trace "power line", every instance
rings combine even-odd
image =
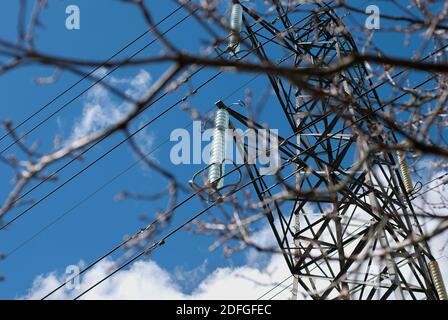
[[[290,284],[287,286],[286,286],[281,290],[275,294],[271,297],[270,296],[269,300],[272,300],[279,295],[292,286],[292,283]]]
[[[189,224],[201,216],[206,212],[221,202],[221,199],[217,199],[209,205],[191,217],[187,220],[170,231],[159,240],[155,242],[145,250],[143,250],[135,255],[129,260],[121,265],[116,269],[88,288],[76,297],[74,298],[75,300],[87,293],[100,284],[133,262],[137,260],[145,254],[149,254],[162,245],[170,238]],[[107,253],[85,268],[76,275],[59,286],[51,292],[42,298],[42,300],[46,298],[63,287],[65,285],[72,280],[88,270],[101,261],[124,245],[124,244],[137,237],[145,230],[159,221],[163,217],[159,217],[152,222],[147,228],[142,230]],[[251,184],[260,179],[263,175],[254,178],[235,189],[222,196],[222,198],[226,198],[244,189]],[[194,193],[185,199],[173,208],[171,212],[178,208],[194,197],[198,193]],[[246,164],[241,164],[223,175],[222,177],[229,175]],[[286,163],[281,166],[285,167],[293,162],[294,159],[291,159]],[[276,182],[274,186],[279,184],[281,182]],[[266,189],[272,188],[272,186]]]
[[[121,175],[121,172],[120,174],[116,176],[102,186],[91,194],[79,202],[73,207],[45,227],[14,249],[12,250],[10,254],[17,251],[19,249],[24,245],[32,240],[44,231],[49,227],[54,224],[76,208],[89,199],[95,194],[97,193],[107,185],[117,178],[117,177]],[[256,76],[252,78],[241,86],[236,89],[223,100],[225,100],[229,98],[244,87],[256,79],[259,75],[256,75]],[[24,212],[18,216],[13,219],[13,220],[17,219],[24,214],[26,213]],[[72,177],[64,183],[64,184],[69,182],[73,177]],[[83,170],[92,165],[92,162],[90,165],[83,169]],[[40,199],[39,202],[43,201],[45,199]],[[280,63],[284,61],[284,59],[283,58],[280,62]],[[128,168],[124,170],[127,171],[131,168]],[[14,221],[10,221],[8,225],[13,222]],[[117,247],[120,247],[124,244],[121,244],[121,245]],[[163,144],[167,142],[166,140],[165,142],[161,144]],[[203,83],[200,87],[204,85]],[[184,101],[184,99],[180,100]],[[197,91],[197,88],[196,90],[193,91]],[[139,161],[136,162],[140,162],[140,159]],[[231,172],[227,173],[230,174]],[[62,187],[62,184],[61,186],[58,187]],[[79,174],[81,173],[80,171]]]
[[[429,181],[424,183],[424,184],[421,185],[421,188],[425,187],[425,186],[430,184],[435,181],[439,180],[447,176],[448,176],[448,172],[446,173],[445,173],[434,178]]]
[[[284,279],[269,290],[257,298],[257,300],[260,300],[265,296],[280,286],[285,282],[290,279],[293,275],[290,275]]]
[[[28,116],[24,119],[10,131],[0,137],[0,142],[22,126],[40,113],[64,95],[93,74],[131,46],[146,35],[156,27],[164,22],[175,14],[186,5],[182,4],[154,25],[154,27],[147,30],[142,33],[103,62],[101,65],[97,66],[90,71],[52,99],[33,113]],[[98,79],[90,86],[61,107],[55,112],[28,131],[24,135],[17,139],[11,144],[1,151],[0,155],[21,140],[40,126],[83,94],[92,87],[100,82],[106,77],[118,69],[122,65],[118,65],[104,76]],[[156,38],[147,45],[138,51],[125,61],[128,61],[136,55],[156,41],[159,38]]]
[[[72,176],[67,180],[57,187],[26,209],[24,210],[7,223],[0,227],[0,231],[4,229],[21,217],[61,188],[98,162],[127,141],[155,121],[167,113],[175,107],[196,93],[205,86],[224,72],[220,71],[209,78],[200,85],[189,94],[180,99],[141,127],[114,146],[95,160]],[[46,177],[33,187],[15,200],[14,203],[21,200],[31,192],[47,181],[54,177],[57,174],[87,152],[107,138],[108,134],[91,145],[58,169],[50,175]],[[148,105],[141,109],[139,113],[143,112],[151,106],[156,103],[170,93],[167,91],[160,96]],[[190,76],[190,78],[198,73],[206,67],[202,66],[195,71]],[[259,45],[264,45],[276,38],[275,36]],[[255,48],[254,48],[238,59],[241,59],[249,55]],[[218,57],[222,55],[222,52]]]
[[[81,152],[78,156],[74,157],[69,161],[50,175],[43,179],[38,183],[16,199],[15,199],[13,203],[16,203],[22,199],[33,191],[52,178],[78,159],[83,155],[100,143],[108,137],[106,136],[97,141]],[[189,14],[163,33],[165,34],[184,21],[192,14]],[[136,53],[131,56],[128,61],[133,57],[156,41],[154,40],[146,45]],[[68,105],[66,104],[51,115],[44,120],[44,122]],[[99,79],[97,83],[103,79],[108,75],[119,68],[117,65],[112,71],[108,73],[100,79]],[[73,101],[82,94],[94,86],[95,84],[89,87],[69,102]],[[152,104],[155,103],[164,97],[164,95],[154,101]],[[7,147],[4,151],[13,145],[13,143]],[[7,226],[2,226],[1,230]],[[16,142],[20,140],[17,138]],[[38,126],[43,123],[42,121]],[[148,106],[142,110],[145,110]]]
[[[139,159],[115,175],[104,183],[99,187],[79,201],[74,205],[42,228],[37,232],[10,251],[4,256],[10,257],[16,252],[29,243],[44,232],[49,228],[58,222],[71,213],[76,209],[99,193],[119,178],[125,174],[131,171],[131,169],[135,168],[138,164],[142,162],[142,159]],[[158,145],[153,149],[149,152],[145,154],[145,157],[149,156],[159,149],[163,145],[169,141],[167,138],[164,142]]]
[[[97,79],[89,86],[53,112],[11,143],[0,151],[0,156],[2,154],[31,133],[45,123],[72,103],[92,88],[104,80],[108,76],[113,73],[126,63],[132,60],[132,59],[157,41],[160,37],[157,37],[138,50],[120,64],[117,65],[107,72],[104,75]],[[103,65],[97,67],[92,71],[75,83],[79,83],[90,76],[96,71],[110,61],[110,60],[150,31],[151,29],[146,31],[132,42],[104,62]],[[0,139],[0,141],[26,122],[50,105],[50,102],[23,121]],[[194,12],[188,14],[165,31],[160,36],[164,36],[191,16]],[[185,5],[181,5],[167,16],[156,24],[155,27],[173,15]],[[64,94],[61,94],[56,97],[62,96]],[[70,88],[75,86],[73,84]],[[68,88],[67,90],[63,92],[68,92]],[[57,99],[53,99],[52,102]]]
[[[23,120],[16,126],[6,133],[0,138],[0,142],[41,112],[57,100],[84,80],[89,77],[129,47],[147,34],[156,27],[172,16],[186,5],[182,4],[152,27],[141,34],[118,51],[106,60],[100,65],[96,67],[82,77],[35,112]],[[159,39],[159,36],[129,57],[123,62],[113,68],[100,78],[96,79],[94,83],[70,100],[30,129],[2,150],[0,152],[0,156],[2,154],[31,133],[69,105],[93,87],[121,67],[124,63],[128,62],[133,58]],[[185,17],[160,35],[164,35],[176,27],[197,11],[199,9],[195,9]],[[191,0],[186,1],[190,2]]]
[[[142,233],[148,230],[162,219],[163,219],[163,215],[161,215],[155,219],[146,227],[114,247],[105,254],[98,258],[93,262],[91,263],[77,274],[70,279],[60,285],[52,291],[42,298],[42,300],[46,298],[52,294],[57,291],[69,282],[87,271],[95,265],[122,247],[127,243],[134,239],[138,238]],[[194,192],[188,196],[168,211],[173,212],[199,194],[196,192]],[[223,175],[223,177],[229,175],[238,170],[238,166]],[[201,214],[209,209],[218,203],[216,200],[215,202],[205,209],[201,211]],[[235,192],[238,190],[234,190]]]
[[[0,152],[0,156],[9,149],[43,124],[70,104],[108,76],[114,72],[124,64],[129,61],[148,47],[153,43],[158,40],[158,37],[129,57],[121,64],[116,66],[101,77],[97,79],[94,83],[66,103],[54,112],[45,118],[40,122],[22,135],[2,150]],[[64,94],[88,77],[89,77],[102,67],[112,60],[115,57],[152,30],[153,30],[153,27],[140,35],[135,39],[129,43],[119,51],[109,58],[101,65],[96,67],[64,91],[34,113],[26,118],[19,124],[0,138],[0,142],[9,135],[42,111]],[[160,35],[164,35],[176,27],[185,20],[196,12],[199,9],[196,9]],[[153,26],[156,27],[174,14],[186,5],[182,4],[167,16]],[[189,3],[192,0],[188,0]],[[296,7],[300,5],[299,3]]]
[[[128,172],[143,160],[138,158],[138,160],[106,182],[101,186],[78,202],[72,207],[61,215],[48,224],[32,236],[23,242],[5,255],[8,257],[19,250],[24,246],[33,240],[42,233],[50,227],[55,224],[78,207],[97,194],[107,186],[114,181],[124,174]],[[243,88],[256,79],[260,75],[257,75],[252,78],[236,89],[224,99],[224,101],[228,99]],[[167,143],[170,139],[166,139],[163,143],[160,144],[154,149],[144,156],[150,155],[163,145]],[[133,238],[130,239],[120,244],[118,248],[122,246]],[[190,123],[183,128],[191,127],[191,123]],[[214,107],[212,107],[207,111],[211,111]],[[232,172],[227,173],[231,174]],[[65,285],[66,283],[62,284]]]

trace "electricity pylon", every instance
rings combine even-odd
[[[373,85],[364,64],[360,63],[340,70],[329,70],[338,62],[357,50],[353,39],[347,32],[338,16],[324,3],[298,5],[294,10],[282,6],[281,1],[273,1],[279,17],[269,22],[244,6],[243,27],[240,34],[246,34],[259,60],[274,63],[282,60],[282,65],[296,68],[299,75],[312,66],[329,72],[299,78],[298,83],[292,84],[275,75],[267,75],[278,102],[277,106],[285,125],[280,130],[278,152],[285,165],[279,173],[284,184],[278,182],[278,176],[262,176],[257,165],[246,165],[247,173],[253,180],[252,186],[263,206],[279,246],[293,277],[292,298],[333,299],[446,299],[446,294],[437,264],[426,241],[418,238],[423,232],[411,200],[413,185],[406,163],[405,154],[379,150],[370,150],[371,145],[397,141],[393,133],[375,120],[375,113],[385,107]],[[263,128],[259,124],[230,109],[231,120],[253,129]],[[286,183],[294,188],[286,199],[273,197],[283,191]],[[238,45],[239,52],[232,52],[232,56],[237,56],[245,49]],[[410,239],[419,240],[402,246],[403,241]],[[277,36],[275,41],[266,42],[271,36]],[[369,133],[369,142],[365,137],[364,131]]]

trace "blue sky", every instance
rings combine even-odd
[[[143,214],[150,218],[163,203],[150,203],[135,201],[115,202],[114,196],[124,190],[146,193],[156,192],[166,185],[162,178],[139,163],[83,204],[0,263],[0,274],[6,278],[0,285],[0,299],[13,298],[25,295],[36,276],[52,272],[63,273],[67,265],[76,264],[80,261],[90,262],[120,242],[126,234],[132,234],[146,224],[139,218]],[[42,15],[43,27],[38,29],[36,41],[38,49],[52,54],[87,59],[105,59],[145,30],[145,23],[135,8],[115,1],[50,1],[49,7]],[[110,179],[136,161],[136,157],[125,144],[11,225],[8,229],[0,232],[0,252],[8,253]],[[217,267],[240,266],[247,263],[247,253],[241,253],[225,259],[221,250],[209,252],[210,238],[179,232],[162,249],[155,252],[151,259],[167,272],[196,270],[193,281],[177,282],[187,293]],[[53,69],[31,66],[0,76],[0,119],[9,119],[17,123],[46,103],[76,80],[76,76],[66,72],[52,85],[37,85],[32,79],[52,75]],[[87,105],[97,102],[105,108],[104,113],[117,108],[123,103],[113,96],[102,97],[101,88],[97,88],[82,96],[28,137],[27,142],[38,141],[42,150],[52,150],[55,134],[60,134],[63,141],[69,139],[75,125],[80,122]],[[214,102],[225,97],[254,76],[228,73],[216,79],[189,102],[203,112],[213,109]],[[167,138],[173,129],[185,127],[191,123],[191,118],[178,106],[161,119],[150,126],[139,136],[139,140],[150,150]],[[112,75],[120,88],[139,90],[148,85],[165,70],[166,64],[120,69]],[[190,18],[169,33],[170,38],[182,49],[198,52],[205,35],[194,20]],[[0,38],[14,40],[16,36],[18,1],[8,0],[3,5],[0,15]],[[83,161],[73,163],[59,176],[62,182],[122,139],[123,134],[116,134],[89,151]],[[169,153],[172,143],[166,143],[152,154],[155,159],[174,172],[179,180],[186,181],[202,166],[196,165],[177,167],[169,163]],[[409,56],[417,43],[404,50],[400,45],[402,38],[389,33],[377,35],[375,39],[384,51],[397,55]],[[187,90],[183,89],[168,96],[149,109],[137,119],[134,129],[185,95]],[[255,100],[259,100],[268,81],[260,76],[247,87],[240,89],[225,101],[229,104],[243,98],[246,88],[252,88]],[[77,4],[81,11],[81,30],[70,31],[65,28],[65,9],[68,4]],[[85,81],[21,129],[23,132],[91,84]],[[177,6],[171,1],[147,1],[157,22]],[[198,201],[178,211],[171,225],[177,225],[202,207]],[[2,201],[10,188],[11,173],[0,166],[0,193]],[[154,38],[150,33],[133,45],[119,57],[123,58],[130,55]],[[44,184],[32,193],[31,198],[38,199],[54,188],[60,182]],[[265,117],[280,124],[281,120],[274,108],[275,101],[272,95],[268,102],[269,108]],[[207,70],[192,79],[190,84],[193,88],[214,74],[216,70]],[[164,31],[187,14],[180,11],[160,26]],[[156,42],[139,56],[158,54],[163,48]],[[19,207],[7,215],[6,222],[24,209]],[[379,2],[380,9],[394,11],[386,2]],[[5,138],[0,144],[2,149],[11,142]],[[14,146],[8,153],[21,153]],[[139,75],[142,82],[131,84]]]

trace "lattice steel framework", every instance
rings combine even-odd
[[[389,250],[411,236],[421,234],[422,230],[399,171],[396,153],[389,152],[365,153],[370,141],[395,141],[394,135],[375,121],[374,113],[384,107],[362,63],[335,73],[307,77],[302,86],[295,86],[277,76],[268,76],[279,104],[275,106],[281,113],[284,124],[281,128],[279,153],[283,164],[281,172],[282,180],[300,191],[312,191],[287,200],[272,200],[272,196],[282,190],[275,176],[260,176],[258,165],[246,165],[249,177],[254,180],[253,187],[268,213],[269,222],[291,272],[294,276],[293,294],[314,299],[439,299],[428,264],[434,259],[425,240],[396,250]],[[245,32],[261,61],[275,62],[286,56],[282,61],[283,65],[301,69],[312,66],[328,67],[357,50],[353,39],[345,30],[338,16],[325,4],[302,4],[295,10],[287,9],[274,0],[280,18],[269,22],[245,7],[244,18]],[[235,111],[229,110],[233,121],[238,122],[249,128],[262,128],[259,124]],[[315,93],[323,90],[331,93],[336,88],[339,99]],[[263,46],[264,40],[281,33],[284,37]],[[358,132],[362,129],[372,133],[366,142]],[[255,32],[252,23],[263,28]],[[360,166],[362,157],[368,159]]]

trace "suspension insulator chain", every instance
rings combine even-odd
[[[406,192],[410,195],[414,189],[414,188],[410,171],[408,164],[406,160],[405,153],[402,151],[397,151],[397,155],[401,174],[405,188]]]
[[[448,300],[446,289],[443,281],[441,272],[437,261],[435,260],[431,260],[428,265],[434,284],[435,287],[440,300]]]
[[[224,183],[224,179],[222,177],[224,174],[224,163],[226,151],[226,131],[229,126],[229,114],[227,110],[221,108],[216,112],[215,119],[215,126],[213,134],[211,149],[211,153],[210,166],[208,174],[209,183],[218,189],[222,187]]]
[[[240,50],[240,35],[242,28],[242,22],[243,10],[242,6],[238,3],[233,3],[231,11],[230,26],[231,30],[229,38],[229,50],[231,55],[237,55]]]

